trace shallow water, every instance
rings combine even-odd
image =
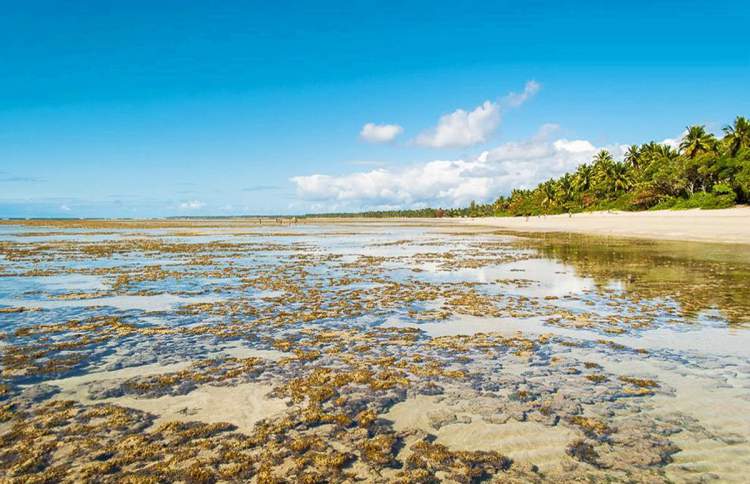
[[[94,476],[109,482],[128,476],[168,481],[244,479],[414,481],[429,479],[463,482],[465,476],[514,480],[743,481],[750,467],[750,252],[746,247],[689,243],[630,241],[567,235],[522,235],[395,224],[262,226],[235,222],[108,225],[103,223],[51,227],[0,225],[0,319],[3,384],[0,388],[0,475],[21,481],[36,478],[77,481]],[[135,441],[142,452],[129,451]]]

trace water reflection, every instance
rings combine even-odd
[[[603,294],[614,290],[623,292],[630,298],[635,300],[660,298],[677,301],[681,315],[687,320],[697,321],[702,313],[717,309],[730,324],[739,325],[750,322],[750,248],[742,246],[682,242],[623,240],[567,234],[537,234],[516,238],[513,243],[516,247],[536,250],[541,255],[572,267],[579,277],[589,278]]]

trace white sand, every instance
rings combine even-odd
[[[487,217],[468,219],[458,219],[458,224],[495,227],[515,231],[544,232],[565,232],[597,235],[654,239],[750,244],[750,206],[716,210],[673,210],[630,212],[595,212],[575,214],[571,216],[566,214],[536,217]]]
[[[173,421],[199,421],[207,423],[227,422],[236,425],[241,432],[249,433],[258,421],[280,415],[287,409],[285,400],[267,397],[273,388],[269,385],[257,383],[245,383],[231,387],[224,387],[205,385],[185,395],[159,397],[150,399],[142,398],[124,397],[102,400],[101,402],[115,404],[148,412],[158,416],[156,425]]]
[[[510,421],[503,424],[486,423],[479,418],[474,418],[471,423],[464,424],[460,423],[444,426],[437,433],[436,442],[457,451],[476,451],[480,450],[497,451],[509,457],[515,461],[535,464],[543,470],[550,470],[555,468],[567,459],[566,454],[566,447],[576,439],[576,432],[561,426],[546,426],[540,423]]]
[[[429,396],[418,396],[395,405],[383,416],[391,421],[397,431],[419,429],[436,436],[436,442],[456,451],[497,451],[516,461],[534,464],[547,471],[557,468],[568,459],[566,452],[567,446],[579,436],[576,431],[558,425],[553,427],[534,422],[519,422],[511,420],[503,424],[486,423],[481,416],[472,413],[462,405],[451,406],[439,397]],[[430,414],[451,414],[470,419],[467,423],[460,422],[447,424],[437,429],[430,423]]]
[[[172,396],[168,395],[157,398],[135,398],[131,396],[94,400],[88,398],[87,385],[92,382],[110,379],[160,374],[182,370],[189,366],[189,361],[170,365],[162,365],[154,364],[103,372],[98,372],[46,382],[61,387],[61,392],[54,397],[57,399],[78,401],[84,404],[107,403],[132,408],[151,413],[157,416],[155,426],[172,421],[199,421],[207,423],[227,422],[236,425],[239,431],[248,433],[258,421],[282,414],[288,408],[285,400],[267,396],[273,390],[271,385],[260,383],[246,383],[235,386],[220,386],[204,385],[185,395]]]
[[[141,376],[148,376],[180,371],[189,367],[191,363],[187,361],[166,365],[156,364],[158,363],[128,367],[116,370],[106,371],[94,371],[81,375],[45,381],[45,383],[60,387],[61,391],[58,397],[77,400],[81,400],[85,393],[86,385],[96,381],[116,379],[124,379]]]

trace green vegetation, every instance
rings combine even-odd
[[[703,208],[708,209],[731,207],[737,203],[750,203],[750,120],[738,115],[733,124],[723,128],[724,136],[719,139],[707,132],[704,126],[690,126],[677,151],[668,145],[653,142],[630,146],[622,161],[616,161],[608,151],[602,150],[588,163],[580,165],[576,171],[542,183],[533,189],[514,189],[509,196],[502,196],[492,203],[484,204],[471,203],[469,207],[454,209],[429,208],[416,210],[380,211],[351,214],[333,214],[329,216],[344,216],[351,215],[377,217],[508,216],[552,214],[611,209],[628,210]]]

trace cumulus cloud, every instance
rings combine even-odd
[[[465,147],[485,142],[487,137],[500,125],[500,109],[497,103],[486,101],[470,112],[459,109],[449,114],[443,115],[435,128],[425,131],[418,136],[415,141],[418,145],[435,148],[458,147]]]
[[[534,80],[530,80],[525,84],[523,92],[519,93],[510,92],[504,99],[504,103],[508,106],[513,107],[518,107],[534,96],[541,88],[541,84]]]
[[[403,208],[416,208],[428,206],[456,207],[465,205],[474,200],[487,202],[518,187],[530,188],[542,181],[575,169],[581,163],[588,162],[599,149],[607,148],[618,158],[624,153],[624,146],[618,145],[599,147],[586,140],[560,138],[554,139],[556,125],[544,125],[533,138],[518,142],[507,142],[468,160],[436,160],[399,169],[382,168],[339,176],[320,174],[290,178],[296,186],[298,197],[318,209],[352,210]]]
[[[179,207],[180,209],[191,210],[195,210],[203,208],[205,205],[205,203],[197,200],[190,200],[192,201],[188,201],[180,203]]]
[[[365,141],[372,143],[384,143],[391,142],[403,132],[403,128],[396,124],[381,124],[367,123],[362,128],[360,132],[360,138]]]
[[[466,147],[486,142],[488,137],[497,129],[501,121],[501,103],[487,100],[472,111],[466,111],[462,109],[458,109],[451,113],[441,116],[436,126],[419,134],[415,140],[416,144],[427,147],[436,148]],[[522,93],[510,93],[503,100],[503,104],[509,107],[518,107],[537,93],[542,86],[534,80],[527,82]]]

